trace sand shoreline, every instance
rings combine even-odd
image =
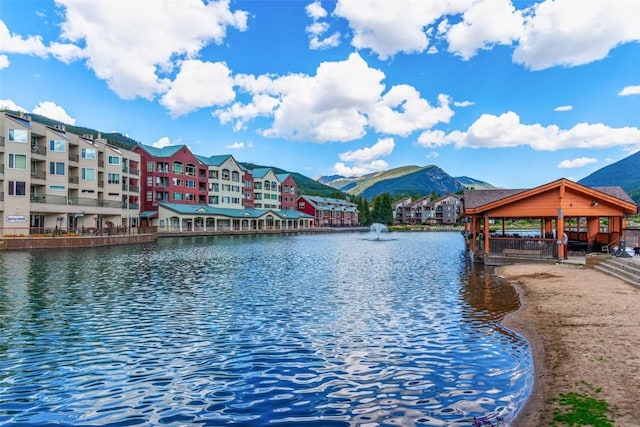
[[[561,393],[589,391],[600,387],[602,391],[593,397],[607,401],[612,409],[609,415],[617,427],[640,426],[640,350],[640,331],[638,310],[640,301],[640,290],[620,280],[581,265],[558,264],[554,265],[529,264],[498,267],[494,273],[515,285],[522,306],[504,319],[504,324],[527,338],[531,345],[534,362],[534,382],[531,394],[512,426],[517,427],[550,426],[552,422],[555,403],[551,400]]]

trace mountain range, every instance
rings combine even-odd
[[[454,194],[465,189],[488,189],[496,187],[486,182],[468,177],[452,177],[436,165],[420,166],[405,166],[357,177],[346,177],[338,175],[322,176],[313,179],[296,172],[290,172],[274,166],[257,165],[238,161],[241,165],[249,169],[271,167],[276,174],[290,173],[297,184],[301,194],[341,198],[351,195],[369,199],[378,194],[389,193],[393,196],[405,195],[417,197],[434,194],[443,195],[448,193]],[[621,186],[636,203],[640,205],[640,151],[617,162],[602,168],[577,182],[588,187],[611,186]],[[112,145],[130,149],[139,143],[135,140],[118,132],[101,132],[89,128],[69,125],[37,114],[30,114],[32,120],[52,126],[64,124],[68,131],[78,134],[91,134],[97,137],[98,133]]]
[[[317,177],[316,180],[350,195],[359,196],[369,200],[377,194],[388,193],[393,197],[404,195],[417,197],[429,195],[434,193],[439,195],[448,194],[454,194],[470,188],[479,189],[494,188],[490,183],[467,177],[453,177],[437,166],[433,165],[426,166],[406,166],[369,174],[359,177],[344,177],[338,175]]]
[[[598,170],[577,182],[588,187],[607,186],[619,186],[623,188],[636,204],[640,205],[640,152],[637,152],[617,162],[613,163]]]

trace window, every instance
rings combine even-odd
[[[22,129],[9,129],[8,131],[9,141],[12,142],[26,143],[27,141],[27,131]]]
[[[195,176],[196,174],[196,169],[195,165],[189,164],[187,164],[186,169],[186,174],[191,176]]]
[[[61,140],[50,140],[49,143],[49,150],[53,152],[65,152],[66,150],[66,142]]]
[[[22,196],[26,194],[26,182],[22,181],[9,181],[9,195],[18,196]]]
[[[186,183],[186,187],[192,188],[196,188],[196,181],[192,180],[187,180]]]
[[[232,175],[232,181],[237,182],[241,181],[240,180],[240,177],[239,172],[235,171],[233,171],[231,177]]]
[[[219,175],[217,170],[210,170],[209,173],[209,178],[212,179],[218,179],[218,177]]]
[[[183,200],[183,194],[181,193],[173,193],[173,200]]]
[[[268,181],[264,181],[264,189],[266,190],[270,190],[270,182]]]
[[[218,196],[209,196],[209,204],[215,205],[219,204],[219,200]]]
[[[66,187],[63,185],[49,185],[49,190],[52,191],[62,191],[60,192],[66,191]]]
[[[110,156],[112,155],[108,156],[108,164],[113,165],[120,165],[121,161],[119,156]]]
[[[146,194],[146,201],[151,202],[149,201],[153,201],[153,192],[151,191],[147,191]]]
[[[147,164],[147,170],[148,172],[152,172],[153,170],[153,163],[152,161],[148,161]]]
[[[81,179],[87,181],[95,181],[95,169],[93,168],[82,168],[81,171]]]
[[[108,173],[108,184],[120,184],[120,174],[116,173]]]
[[[50,172],[49,170],[50,175],[55,175],[64,176],[65,174],[65,163],[63,162],[50,162]]]
[[[82,148],[81,153],[81,157],[84,159],[96,159],[96,149],[92,148]]]
[[[8,167],[12,169],[26,169],[26,155],[22,154],[17,154],[9,153],[9,159],[8,157],[9,163]]]
[[[225,180],[229,180],[230,178],[230,173],[228,169],[223,169],[222,172],[222,179]]]
[[[174,162],[173,165],[173,170],[172,168],[173,173],[180,174],[184,173],[184,168],[182,163],[180,162]]]

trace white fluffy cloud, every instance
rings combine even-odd
[[[385,76],[380,70],[369,67],[359,54],[353,53],[344,61],[320,63],[314,76],[300,75],[290,75],[282,77],[236,75],[235,83],[241,91],[251,95],[251,101],[245,104],[237,102],[214,113],[223,123],[234,122],[236,129],[241,128],[247,121],[259,116],[266,117],[273,116],[272,127],[263,131],[263,135],[269,137],[320,143],[329,142],[345,142],[359,139],[365,135],[369,127],[377,132],[405,136],[415,131],[427,129],[438,123],[448,122],[454,113],[449,107],[449,97],[443,94],[438,97],[438,106],[432,107],[413,87],[406,85],[393,86],[387,93],[383,93]]]
[[[429,40],[426,29],[437,22],[444,15],[462,12],[472,4],[472,0],[463,0],[455,2],[443,1],[403,0],[338,0],[333,14],[347,19],[353,33],[352,44],[356,49],[371,49],[382,59],[388,58],[398,53],[423,53],[429,48]]]
[[[225,63],[218,62],[214,63],[197,60],[188,60],[181,64],[181,70],[171,84],[168,92],[161,98],[160,103],[168,109],[174,118],[204,107],[227,104],[235,99],[235,93],[233,89],[233,80],[230,75],[230,71]]]
[[[162,148],[173,145],[171,141],[168,137],[162,137],[153,143],[151,145],[156,148]]]
[[[446,41],[448,51],[466,60],[476,55],[479,50],[490,49],[496,45],[514,46],[513,61],[533,70],[539,70],[555,66],[576,66],[603,59],[614,48],[619,45],[640,40],[640,2],[625,0],[602,0],[594,1],[572,0],[543,0],[532,5],[512,0],[463,0],[452,2],[445,1],[401,0],[338,0],[334,14],[346,19],[353,33],[352,44],[356,49],[369,49],[383,59],[402,53],[408,54],[438,51],[437,44],[441,41]]]
[[[0,55],[0,70],[4,69],[8,67],[10,63],[8,57],[5,55]]]
[[[11,34],[4,22],[0,19],[0,53],[12,53],[32,55],[43,57],[47,57],[47,48],[42,42],[41,36],[30,36],[25,38],[15,34]]]
[[[579,168],[593,163],[597,163],[598,159],[587,157],[583,157],[570,160],[564,160],[557,165],[558,168],[562,168],[566,169],[571,168]]]
[[[225,148],[233,150],[239,150],[247,148],[251,148],[253,145],[250,143],[238,142],[234,142],[234,143],[226,145],[225,144]]]
[[[17,104],[12,100],[8,99],[0,99],[0,109],[9,109],[7,110],[17,111],[28,112],[28,110],[23,107],[22,107]]]
[[[395,144],[393,138],[383,138],[371,147],[367,147],[360,149],[339,154],[340,160],[361,163],[366,163],[377,159],[380,157],[390,155],[393,151]]]
[[[388,163],[380,158],[391,154],[395,146],[393,138],[382,138],[377,143],[372,146],[352,151],[349,151],[339,154],[339,159],[342,161],[334,164],[333,169],[334,173],[345,176],[361,176],[373,172],[384,170],[388,168]],[[346,165],[345,162],[355,163],[350,166]]]
[[[309,38],[309,48],[313,50],[325,49],[338,46],[340,43],[340,35],[337,31],[327,36],[324,35],[329,31],[330,27],[328,23],[319,21],[322,19],[327,17],[327,11],[322,6],[319,0],[317,0],[306,6],[305,10],[307,14],[314,22],[305,28]]]
[[[603,124],[580,123],[567,130],[563,130],[555,125],[543,126],[539,124],[522,124],[517,114],[513,112],[507,112],[499,116],[484,114],[465,131],[455,131],[448,134],[438,130],[423,132],[418,139],[418,144],[428,148],[437,147],[453,143],[458,148],[499,148],[523,146],[529,146],[535,150],[546,151],[552,151],[571,148],[606,148],[618,146],[635,147],[640,147],[640,129],[635,127],[613,128]]]
[[[449,44],[448,50],[460,56],[466,60],[475,55],[479,49],[491,49],[495,44],[511,45],[517,38],[522,30],[523,24],[523,18],[521,12],[516,10],[510,0],[482,0],[471,3],[470,7],[462,14],[462,21],[450,27],[445,36]]]
[[[45,101],[40,103],[34,108],[32,112],[61,122],[67,124],[73,125],[76,123],[76,119],[69,116],[65,110],[61,107],[50,101]]]
[[[336,163],[333,167],[333,173],[340,175],[347,177],[351,177],[362,176],[373,172],[377,172],[386,170],[389,166],[387,162],[382,160],[376,160],[366,164],[360,164],[353,166],[348,166],[341,162]]]
[[[231,12],[228,0],[204,3],[200,0],[162,1],[131,0],[126,3],[126,7],[115,7],[109,2],[88,2],[84,0],[57,0],[66,10],[66,20],[62,26],[62,37],[71,43],[82,47],[82,56],[98,77],[106,81],[110,88],[123,99],[139,97],[150,99],[170,88],[170,73],[182,60],[191,59],[209,42],[220,43],[224,40],[228,26],[242,31],[246,29],[247,13],[242,11]],[[74,57],[80,56],[76,50]]]
[[[605,58],[612,49],[621,44],[640,40],[640,27],[638,23],[640,16],[640,2],[620,0],[596,1],[570,0],[547,0],[533,6],[532,13],[528,14],[523,29],[523,33],[513,54],[513,61],[533,70],[539,70],[555,66],[577,66]]]
[[[564,106],[559,106],[554,109],[554,111],[559,112],[563,112],[570,111],[574,108],[573,107],[572,105],[562,105]]]
[[[640,95],[640,85],[636,85],[638,86],[628,86],[623,88],[618,94],[619,96]]]

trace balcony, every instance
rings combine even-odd
[[[79,156],[80,155],[76,154],[69,153],[68,157],[69,161],[75,162],[79,162]]]
[[[31,148],[31,152],[35,154],[46,155],[47,150],[45,146],[36,145],[32,145]]]
[[[57,205],[67,205],[67,196],[59,196],[42,194],[32,193],[30,196],[30,201],[33,203],[56,204]]]
[[[31,178],[34,179],[45,180],[46,178],[46,171],[31,171]]]

